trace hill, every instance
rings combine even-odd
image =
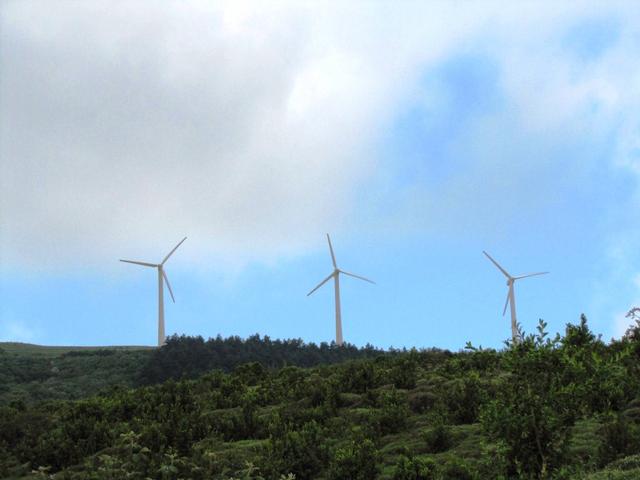
[[[79,347],[43,346],[20,343],[0,343],[0,405],[18,402],[30,404],[50,400],[65,400],[76,399],[94,395],[106,388],[116,386],[131,387],[135,386],[141,369],[151,356],[153,349],[149,347]]]
[[[640,478],[640,329],[621,340],[606,344],[591,333],[583,317],[578,325],[568,325],[564,335],[549,339],[542,323],[537,333],[501,351],[476,349],[470,344],[464,352],[452,353],[433,350],[402,352],[306,368],[291,366],[269,369],[256,362],[236,366],[231,372],[210,371],[196,379],[173,380],[134,389],[118,389],[83,400],[26,405],[16,404],[0,408],[0,476],[7,478],[42,478],[50,474],[57,479],[159,478],[228,479],[388,479],[392,480],[534,478],[583,479],[629,479]]]
[[[274,340],[256,334],[245,339],[235,336],[204,339],[200,337],[170,336],[163,348],[135,346],[82,347],[64,346],[44,346],[21,343],[0,343],[0,405],[18,401],[29,404],[50,400],[72,400],[94,395],[112,388],[123,387],[127,388],[158,383],[172,379],[195,378],[214,368],[229,372],[243,363],[256,362],[267,368],[277,368],[288,365],[307,367],[391,353],[369,346],[361,348],[348,344],[338,347],[333,343],[306,343],[299,339]]]
[[[93,352],[104,350],[122,350],[126,351],[133,350],[151,350],[156,347],[144,346],[48,346],[17,342],[0,342],[0,349],[7,353],[19,355],[53,357],[61,355],[72,351]]]

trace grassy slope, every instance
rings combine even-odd
[[[132,387],[140,370],[153,350],[153,347],[94,347],[42,346],[22,343],[6,342],[0,344],[0,351],[4,352],[0,357],[0,406],[17,400],[29,403],[49,400],[76,399],[93,395],[106,388],[118,385]]]
[[[53,357],[58,356],[71,351],[87,351],[110,350],[150,350],[157,347],[145,346],[48,346],[25,343],[17,342],[0,342],[0,348],[8,353],[20,355],[31,355]]]

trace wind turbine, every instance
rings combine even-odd
[[[504,274],[507,280],[508,291],[505,304],[503,311],[503,317],[506,313],[507,306],[510,305],[511,319],[512,340],[514,343],[518,342],[520,335],[517,323],[515,300],[514,284],[516,280],[539,275],[547,274],[550,272],[541,272],[518,276],[512,276],[494,259],[485,251],[483,251],[484,255]]]
[[[173,302],[175,303],[175,299],[167,276],[164,270],[164,265],[171,256],[186,239],[188,237],[184,237],[164,258],[160,264],[154,264],[145,262],[120,259],[121,262],[129,263],[149,267],[157,268],[158,276],[158,347],[162,346],[165,342],[164,302],[163,291],[163,283],[165,281]]]
[[[342,274],[366,281],[370,283],[375,284],[373,281],[361,276],[338,269],[329,234],[327,234],[327,238],[334,269],[332,273],[321,282],[312,290],[306,295],[309,296],[312,294],[333,277],[334,281],[335,301],[336,329],[336,344],[340,347],[343,343],[340,299],[339,276],[342,272]]]

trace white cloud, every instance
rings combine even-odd
[[[377,166],[375,150],[377,138],[411,97],[425,69],[465,45],[485,37],[500,64],[505,89],[521,120],[533,130],[571,124],[594,101],[605,111],[607,120],[618,116],[637,89],[638,66],[627,56],[629,44],[622,44],[589,71],[576,76],[572,65],[542,44],[581,15],[596,15],[601,8],[584,3],[567,6],[527,4],[504,8],[501,3],[453,5],[449,3],[365,4],[279,4],[275,7],[234,2],[213,5],[199,2],[135,3],[72,2],[6,2],[1,9],[0,60],[4,80],[0,84],[0,253],[4,263],[21,267],[104,262],[120,255],[147,257],[149,252],[164,250],[184,234],[190,235],[190,247],[182,253],[196,259],[213,256],[240,261],[273,258],[306,250],[310,239],[344,226],[352,216],[357,188],[365,183]]]

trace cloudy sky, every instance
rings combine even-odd
[[[527,332],[543,317],[555,333],[585,312],[593,329],[607,339],[621,334],[626,326],[625,311],[640,303],[640,8],[638,2],[320,2],[265,3],[221,2],[57,2],[0,1],[0,339],[48,344],[154,344],[156,337],[156,278],[153,270],[117,262],[120,257],[157,262],[185,235],[189,238],[166,265],[178,302],[166,304],[167,331],[207,336],[264,334],[316,342],[333,339],[333,292],[329,285],[307,298],[305,294],[332,270],[324,233],[331,233],[340,267],[376,279],[376,286],[348,278],[341,282],[345,340],[358,344],[461,348],[466,341],[498,348],[509,335],[509,318],[501,316],[506,287],[503,277],[481,254],[486,249],[515,274],[549,269],[549,276],[522,280],[516,289],[519,318]]]

